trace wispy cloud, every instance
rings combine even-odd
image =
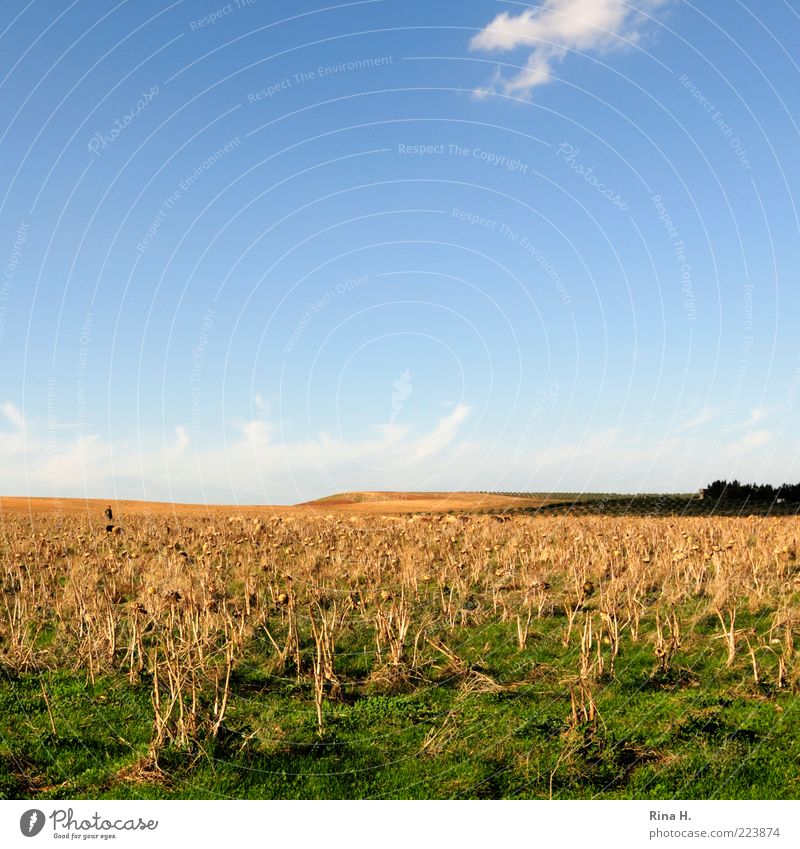
[[[256,392],[253,399],[254,406],[257,412],[261,415],[268,414],[270,407],[270,405],[268,401],[261,392]]]
[[[80,435],[32,420],[27,423],[18,408],[8,401],[0,406],[6,424],[0,424],[0,465],[3,469],[2,493],[59,497],[86,496],[113,496],[151,500],[287,503],[351,488],[359,474],[373,487],[385,478],[409,488],[420,488],[448,461],[461,426],[469,416],[469,407],[461,403],[426,429],[382,423],[370,429],[364,438],[348,440],[323,433],[307,438],[285,439],[276,423],[261,418],[238,423],[228,441],[207,440],[179,425],[161,439],[154,433],[137,440],[106,440],[97,435]]]
[[[701,412],[689,419],[684,421],[673,428],[673,433],[681,433],[699,428],[718,418],[721,414],[721,411],[710,408],[704,408]]]
[[[429,434],[417,440],[413,448],[412,456],[415,461],[433,455],[451,443],[455,436],[459,427],[465,420],[469,414],[469,407],[464,404],[458,404],[452,413],[440,419],[435,429]]]
[[[755,450],[763,448],[770,443],[774,435],[772,430],[764,429],[751,431],[738,441],[728,444],[722,449],[721,453],[723,457],[737,459],[742,455],[746,454]]]
[[[751,427],[756,424],[765,420],[775,411],[774,408],[764,407],[757,407],[750,410],[748,417],[741,425],[742,428]]]
[[[488,52],[505,52],[525,47],[530,50],[524,69],[506,79],[497,70],[487,86],[475,92],[480,96],[496,91],[515,96],[529,96],[534,89],[552,82],[555,67],[572,51],[591,53],[605,53],[637,44],[651,20],[647,14],[669,4],[673,0],[639,0],[638,8],[620,0],[545,0],[540,6],[526,9],[518,14],[500,13],[470,41],[470,49]]]
[[[702,410],[670,432],[654,431],[641,440],[623,428],[607,428],[576,436],[538,434],[521,453],[515,441],[489,443],[465,429],[472,410],[465,403],[458,403],[423,427],[383,422],[366,429],[360,438],[345,439],[337,434],[317,433],[303,438],[289,438],[274,421],[255,419],[232,425],[225,441],[213,440],[179,426],[163,434],[145,434],[139,439],[105,439],[98,435],[80,435],[25,416],[15,405],[0,403],[0,466],[3,470],[2,493],[23,495],[111,497],[219,503],[292,503],[335,492],[359,489],[438,490],[667,491],[691,491],[719,477],[773,482],[797,479],[800,474],[794,442],[779,439],[779,432],[765,427],[763,410],[749,415],[725,434],[703,424],[720,419],[720,411]],[[756,420],[761,427],[744,430]]]
[[[17,430],[24,430],[24,419],[21,413],[13,403],[9,402],[5,402],[0,409],[5,417],[12,425]]]

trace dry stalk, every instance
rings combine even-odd
[[[528,609],[526,618],[524,624],[521,616],[518,614],[516,618],[516,622],[518,645],[520,652],[526,648],[529,630],[532,617],[532,610]]]
[[[755,650],[750,641],[749,636],[746,636],[745,638],[751,660],[751,664],[753,673],[754,684],[758,686],[760,682],[759,668],[758,665]]]
[[[586,679],[580,678],[575,682],[569,684],[571,708],[571,727],[574,729],[582,725],[588,725],[593,727],[596,723],[598,715],[592,684]]]
[[[335,600],[326,612],[318,602],[310,604],[309,617],[314,646],[313,663],[315,698],[319,737],[324,734],[323,710],[325,685],[329,683],[331,698],[336,699],[341,696],[341,684],[335,672],[334,666],[335,646],[337,634],[343,626],[349,607],[345,604],[340,615]]]
[[[656,610],[655,654],[657,659],[657,672],[661,675],[666,675],[670,672],[672,661],[681,645],[680,629],[676,614],[672,611],[663,621],[660,611]]]
[[[405,644],[411,622],[411,612],[410,607],[403,594],[399,601],[392,599],[389,608],[379,606],[375,617],[376,639],[377,649],[379,657],[384,643],[388,647],[389,661],[392,666],[398,667],[402,665],[405,653]]]
[[[723,632],[721,636],[726,643],[728,654],[727,652],[726,666],[730,667],[734,663],[736,651],[736,633],[735,629],[736,607],[734,606],[729,609],[727,617],[727,622],[721,610],[717,609],[715,611],[720,621]]]

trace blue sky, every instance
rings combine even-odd
[[[0,160],[2,419],[3,493],[283,504],[349,489],[687,491],[719,476],[780,482],[800,479],[796,440],[800,388],[798,213],[792,187],[799,185],[800,4],[669,0],[423,3],[382,0],[325,5],[306,2],[6,2],[0,29]]]

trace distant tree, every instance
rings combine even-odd
[[[774,503],[778,498],[788,501],[795,502],[800,501],[800,484],[783,484],[777,488],[769,484],[744,484],[735,479],[731,481],[716,480],[704,488],[703,493],[704,497],[716,501],[743,501],[763,503]]]
[[[719,500],[722,498],[727,486],[727,482],[723,480],[716,480],[704,488],[704,497],[714,500]]]

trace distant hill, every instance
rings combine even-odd
[[[492,512],[508,510],[537,509],[547,502],[543,499],[492,493],[464,492],[412,492],[390,491],[358,491],[337,494],[296,505],[297,506],[327,511],[331,510],[358,513],[372,513],[463,512]]]

